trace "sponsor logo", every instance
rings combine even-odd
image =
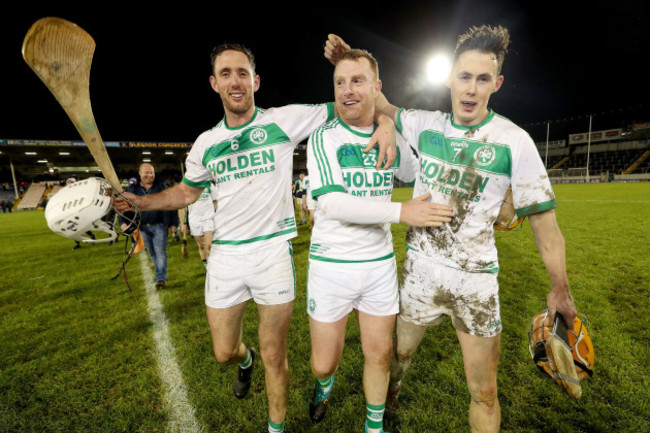
[[[315,311],[316,307],[316,301],[312,298],[310,298],[309,301],[309,311],[313,313]]]

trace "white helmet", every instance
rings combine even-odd
[[[49,229],[60,235],[78,241],[89,243],[109,242],[115,240],[118,235],[116,231],[115,218],[117,213],[112,206],[113,198],[113,187],[109,182],[102,178],[91,177],[68,185],[58,191],[48,202],[45,209],[45,216]],[[140,211],[119,214],[129,222],[127,228],[121,232],[129,237],[139,226],[140,218]],[[93,239],[87,232],[95,231],[102,231],[109,234],[108,238]]]

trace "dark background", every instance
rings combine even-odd
[[[319,3],[319,7],[277,2],[272,6],[260,7],[254,2],[211,2],[207,6],[193,7],[190,2],[176,2],[166,6],[156,2],[143,9],[140,2],[107,2],[85,3],[79,8],[70,5],[16,6],[16,10],[1,14],[0,40],[2,96],[0,103],[0,139],[60,140],[80,140],[76,130],[49,91],[22,59],[21,48],[24,36],[33,22],[45,16],[57,16],[75,22],[93,36],[97,43],[91,72],[90,91],[94,114],[104,141],[171,141],[192,142],[200,133],[216,124],[224,114],[218,96],[209,86],[209,50],[221,42],[241,42],[254,51],[262,84],[255,101],[260,108],[295,103],[316,103],[333,100],[331,77],[333,68],[323,57],[323,45],[328,33],[338,34],[353,46],[370,50],[378,60],[385,94],[393,104],[409,108],[449,110],[447,87],[429,85],[424,79],[424,65],[431,54],[444,49],[451,54],[458,34],[477,24],[505,25],[511,31],[511,43],[502,73],[506,77],[502,89],[491,98],[491,108],[527,129],[536,141],[546,140],[546,124],[550,121],[551,139],[565,139],[568,133],[587,132],[591,114],[594,130],[650,121],[648,72],[649,8],[646,1],[591,2],[563,2],[473,1],[452,1],[354,2]]]

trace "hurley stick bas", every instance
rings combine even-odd
[[[90,102],[89,87],[90,70],[96,42],[84,29],[69,21],[54,17],[46,17],[35,22],[27,32],[22,48],[23,59],[45,84],[65,111],[86,144],[102,173],[117,192],[122,192],[121,185],[102,140],[95,121]]]

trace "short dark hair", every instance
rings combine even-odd
[[[454,58],[454,64],[460,56],[460,55],[467,51],[476,50],[486,53],[494,53],[497,59],[497,74],[500,74],[505,58],[510,40],[509,30],[502,26],[492,27],[488,25],[473,26],[466,32],[458,37]]]
[[[245,46],[241,44],[235,43],[224,43],[214,47],[210,55],[210,59],[212,68],[213,71],[217,57],[225,51],[231,50],[240,52],[247,56],[247,57],[254,72],[256,67],[255,63],[255,59],[253,54],[251,50]]]

